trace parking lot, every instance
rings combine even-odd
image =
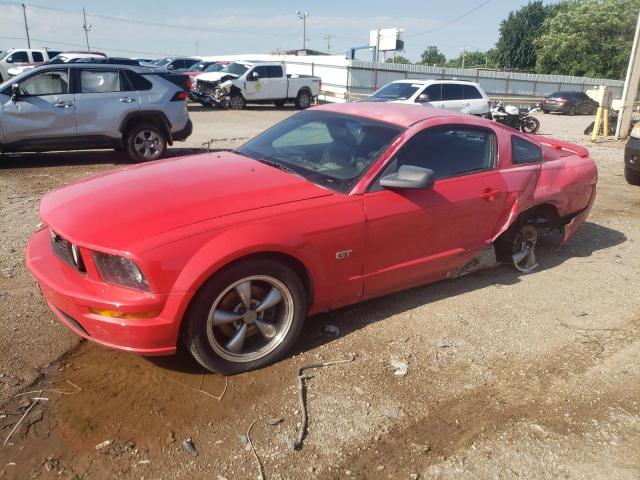
[[[125,154],[109,151],[6,155],[0,162],[0,423],[0,443],[29,403],[21,392],[39,391],[41,417],[12,437],[10,445],[0,449],[0,479],[47,478],[149,478],[230,479],[260,478],[252,444],[268,479],[421,478],[637,478],[640,467],[640,299],[640,189],[626,185],[623,175],[623,144],[609,140],[594,145],[581,133],[592,118],[539,115],[542,133],[587,146],[599,168],[598,196],[588,221],[565,248],[557,248],[557,238],[545,236],[538,250],[539,270],[525,276],[508,265],[445,282],[416,288],[311,318],[291,355],[271,367],[229,378],[208,373],[183,354],[166,358],[145,358],[104,349],[80,340],[54,318],[25,268],[23,257],[26,241],[38,225],[38,202],[47,191],[86,176],[124,166]],[[296,110],[254,106],[239,112],[191,106],[194,135],[169,149],[169,156],[206,152],[206,141],[212,149],[233,148]],[[289,449],[300,419],[296,369],[304,364],[344,359],[354,352],[355,361],[312,371],[307,396],[310,431],[300,452]],[[396,376],[388,364],[394,359],[408,364],[407,376]],[[189,438],[199,454],[195,457],[181,447]]]

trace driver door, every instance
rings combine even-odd
[[[260,100],[268,98],[269,81],[268,74],[268,70],[267,66],[256,66],[251,72],[247,73],[246,78],[245,96],[247,100]]]
[[[47,70],[33,75],[23,80],[20,84],[21,95],[15,99],[9,99],[2,107],[2,114],[0,118],[4,135],[4,143],[27,142],[31,141],[45,144],[51,140],[69,137],[76,138],[76,115],[74,95],[70,91],[70,77],[68,68],[60,68]]]
[[[367,255],[364,268],[364,289],[367,297],[379,295],[411,286],[445,278],[452,271],[462,266],[473,252],[485,245],[492,236],[506,203],[505,186],[500,171],[496,169],[496,136],[490,129],[448,125],[422,130],[409,139],[364,196],[364,205],[367,222]],[[386,189],[380,186],[380,178],[396,172],[401,165],[412,165],[433,170],[436,179],[434,187],[425,189]]]

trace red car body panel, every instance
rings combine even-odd
[[[415,285],[459,275],[462,268],[506,230],[524,211],[541,204],[553,206],[560,218],[566,218],[565,239],[569,238],[584,220],[594,200],[597,175],[595,164],[584,148],[551,139],[528,136],[487,120],[428,107],[369,103],[316,106],[318,110],[386,120],[405,129],[348,193],[338,193],[321,187],[302,178],[227,151],[166,160],[126,168],[85,179],[44,196],[41,206],[41,219],[51,229],[79,247],[88,272],[82,274],[61,261],[52,251],[47,230],[37,231],[27,246],[27,264],[56,315],[78,334],[110,347],[146,354],[165,354],[174,352],[182,319],[196,290],[219,269],[232,262],[254,254],[280,255],[298,263],[308,274],[312,298],[309,313],[317,313]],[[494,131],[498,145],[497,166],[493,170],[437,181],[432,189],[367,191],[369,186],[406,141],[424,128],[450,124],[480,126]],[[108,284],[101,279],[92,258],[91,250],[121,255],[134,260],[148,279],[152,292],[142,292]],[[517,166],[511,163],[511,136],[518,136],[540,144],[544,154],[544,162]],[[91,313],[90,308],[131,312],[158,312],[153,318],[142,320],[120,320]]]

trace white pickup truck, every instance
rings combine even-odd
[[[0,52],[0,83],[4,82],[12,76],[16,75],[26,68],[32,68],[50,60],[56,55],[61,52],[54,52],[43,49],[33,49],[11,48],[4,51]]]
[[[247,103],[273,103],[277,106],[282,106],[287,102],[293,102],[298,109],[307,109],[320,92],[321,84],[321,78],[308,75],[286,74],[282,63],[276,62],[252,62],[238,61],[230,64],[220,71],[201,74],[195,78],[195,86],[191,93],[190,97],[204,105],[211,106],[216,105],[236,110],[243,109]]]

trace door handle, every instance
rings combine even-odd
[[[73,105],[72,104],[63,101],[59,101],[53,104],[53,106],[60,108],[67,108]]]
[[[136,100],[130,97],[123,97],[125,98],[120,98],[119,101],[125,103],[131,103],[136,101]]]
[[[495,198],[502,194],[502,191],[498,190],[494,190],[490,188],[486,188],[483,193],[480,194],[479,198],[485,200],[489,202],[493,201]]]

